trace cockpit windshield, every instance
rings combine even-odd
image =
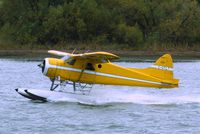
[[[66,61],[71,58],[69,55],[67,55],[62,58],[62,59]]]

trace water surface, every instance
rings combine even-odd
[[[13,58],[0,58],[0,82],[1,80],[0,95],[1,100],[0,103],[0,133],[13,134],[13,133],[20,134],[26,133],[57,134],[69,133],[78,134],[88,133],[95,134],[108,133],[112,134],[121,133],[139,134],[143,133],[148,134],[167,134],[171,133],[176,134],[184,134],[193,133],[195,134],[200,132],[200,88],[200,66],[200,60],[185,60],[175,62],[174,67],[175,77],[180,79],[180,87],[173,89],[160,89],[118,86],[113,86],[95,85],[90,95],[88,96],[83,96],[79,99],[74,100],[67,98],[58,98],[47,103],[36,103],[22,97],[16,93],[14,89],[21,87],[48,89],[50,87],[50,83],[49,79],[42,75],[41,70],[36,66],[42,61],[24,58],[17,59]],[[143,62],[117,62],[117,64],[129,67],[139,67],[143,68],[153,65],[152,60]]]

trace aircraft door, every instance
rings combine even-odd
[[[60,78],[58,71],[57,67],[58,69],[58,61],[56,60],[55,59],[56,63],[54,74],[54,79],[55,79],[59,80]]]
[[[87,83],[94,84],[95,83],[96,73],[94,64],[90,62],[87,62],[84,69],[82,73],[82,75],[80,79],[80,81],[82,81]]]

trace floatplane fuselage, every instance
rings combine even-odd
[[[173,62],[170,54],[166,54],[162,56],[151,66],[147,68],[139,69],[141,68],[128,68],[120,66],[110,62],[110,61],[114,59],[118,59],[119,57],[113,54],[105,52],[98,52],[78,54],[73,54],[52,50],[47,52],[62,57],[61,59],[55,58],[45,58],[42,64],[38,65],[42,68],[42,73],[50,79],[52,83],[50,90],[53,90],[62,85],[63,82],[67,83],[70,82],[73,86],[75,92],[78,86],[84,94],[86,86],[82,86],[81,84],[88,84],[90,85],[97,84],[113,85],[130,86],[149,87],[154,88],[171,88],[178,87],[179,80],[174,78],[173,73]],[[40,100],[45,100],[45,97],[42,97],[41,92],[37,90],[35,93],[31,92],[26,89],[16,89],[17,92],[26,98]],[[54,81],[59,81],[61,84],[55,84]],[[48,92],[47,94],[52,94]]]
[[[166,88],[170,88],[177,87],[178,85],[178,80],[173,78],[173,68],[172,68],[171,56],[167,54],[163,56],[160,60],[162,60],[163,64],[167,64],[163,62],[171,62],[171,63],[166,63],[170,65],[168,66],[154,65],[146,69],[130,68],[123,67],[112,63],[107,59],[87,59],[83,60],[78,58],[76,59],[73,58],[66,62],[62,59],[51,58],[47,58],[44,60],[43,73],[45,75],[51,79],[58,79],[62,81],[68,80],[68,81],[84,83],[95,84],[115,85],[136,86],[145,87]],[[166,61],[166,59],[168,60],[170,61]],[[159,63],[162,61],[159,61],[158,65]]]

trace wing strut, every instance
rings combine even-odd
[[[73,82],[73,89],[75,93],[76,90],[76,82]]]
[[[55,79],[50,80],[52,81],[52,83],[50,89],[52,91],[56,89],[59,85],[60,84],[55,84]]]
[[[68,85],[72,85],[73,87],[74,94],[75,93],[89,94],[92,88],[94,83],[88,84],[90,83],[81,83],[81,79],[86,68],[86,65],[88,64],[85,64],[82,69],[78,78],[76,81],[72,81],[71,83],[68,81],[64,81],[60,80],[60,77],[56,77],[53,79],[51,79],[51,83],[52,81],[51,85],[50,90],[53,91],[59,86],[60,86],[60,88],[64,89],[64,88],[68,83]],[[80,92],[77,92],[78,91]]]
[[[74,92],[79,91],[83,93],[81,94],[89,94],[93,86],[93,84],[83,83],[80,82],[81,78],[82,77],[84,72],[86,68],[86,64],[87,65],[86,63],[83,67],[83,69],[81,71],[77,81],[75,82],[73,82],[73,86]]]

